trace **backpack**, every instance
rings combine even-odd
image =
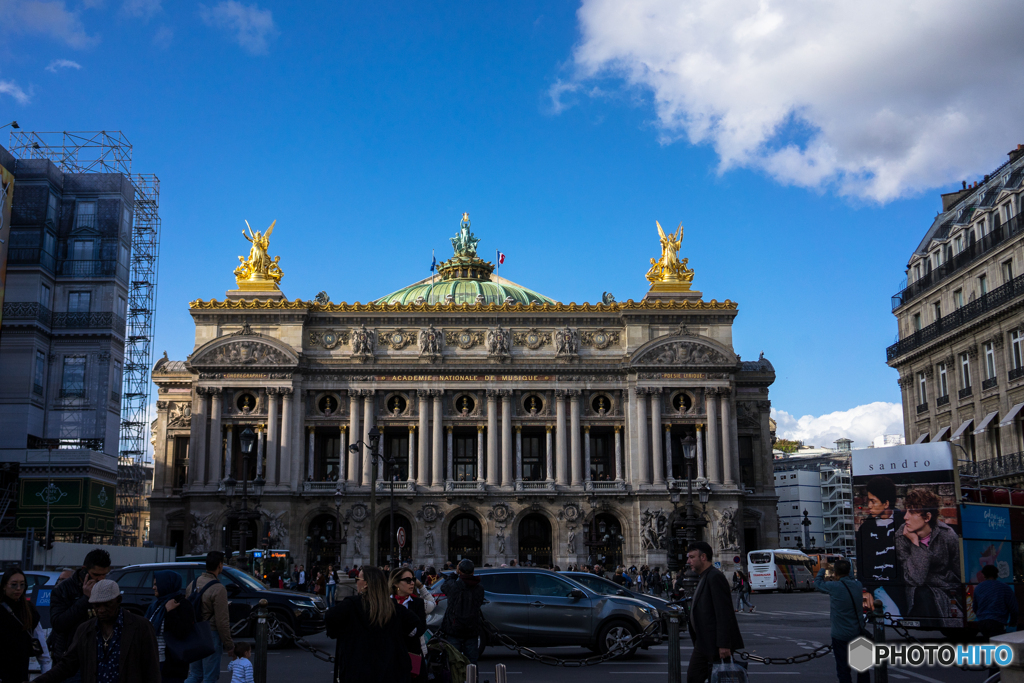
[[[202,605],[201,600],[206,591],[215,584],[220,584],[219,579],[215,578],[211,581],[204,585],[202,589],[197,590],[198,576],[193,582],[191,586],[191,592],[187,598],[193,609],[196,622],[204,621],[202,614]]]
[[[457,599],[453,600],[449,597],[445,616],[450,619],[453,635],[457,637],[462,637],[476,634],[479,629],[481,615],[479,607],[473,597],[473,590],[463,583],[463,589],[457,593]]]

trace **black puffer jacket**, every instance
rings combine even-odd
[[[79,568],[71,577],[59,583],[51,592],[50,617],[52,631],[48,643],[52,659],[55,662],[64,655],[79,626],[91,618],[88,597],[83,594],[83,584],[87,574],[85,568]]]

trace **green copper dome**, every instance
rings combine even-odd
[[[491,275],[491,279],[486,281],[474,279],[456,279],[444,280],[435,276],[433,285],[430,278],[413,284],[378,299],[376,303],[414,304],[421,296],[427,303],[445,303],[447,296],[452,295],[455,304],[476,304],[478,295],[482,295],[484,304],[494,303],[500,305],[509,297],[520,303],[527,304],[532,302],[557,304],[555,300],[500,277]]]
[[[514,302],[528,305],[535,302],[539,304],[558,303],[552,299],[493,274],[496,266],[477,257],[477,246],[480,241],[471,231],[468,213],[464,213],[460,225],[460,232],[450,240],[454,251],[453,257],[436,265],[438,276],[425,279],[378,299],[375,303],[415,304],[421,297],[427,304],[446,303],[450,295],[453,304],[502,304],[510,297]]]

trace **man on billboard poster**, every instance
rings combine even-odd
[[[904,601],[901,588],[897,589],[895,584],[903,582],[896,550],[896,532],[904,523],[903,511],[896,509],[897,489],[891,478],[880,474],[870,479],[866,485],[868,517],[862,523],[857,532],[857,576],[866,588],[874,587],[873,596],[882,601],[885,611],[896,616],[901,614]]]
[[[957,588],[960,582],[959,538],[954,530],[939,519],[940,497],[929,488],[919,487],[909,489],[905,497],[905,520],[896,535],[897,558],[902,567],[906,589],[906,615],[917,617],[935,617],[945,618],[952,617],[949,590]]]

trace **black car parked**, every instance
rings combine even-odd
[[[283,589],[271,589],[247,573],[231,567],[225,567],[219,578],[228,591],[229,615],[232,625],[245,620],[262,599],[267,600],[270,612],[269,627],[269,646],[274,647],[286,647],[292,643],[281,625],[286,624],[297,634],[301,636],[317,633],[325,629],[326,605],[320,597],[306,593]],[[123,597],[123,606],[142,616],[155,598],[153,592],[153,575],[155,571],[167,570],[176,571],[182,578],[184,588],[188,586],[206,569],[202,563],[176,562],[134,565],[111,571],[108,577],[118,583]],[[251,629],[247,628],[238,635],[252,637]]]

